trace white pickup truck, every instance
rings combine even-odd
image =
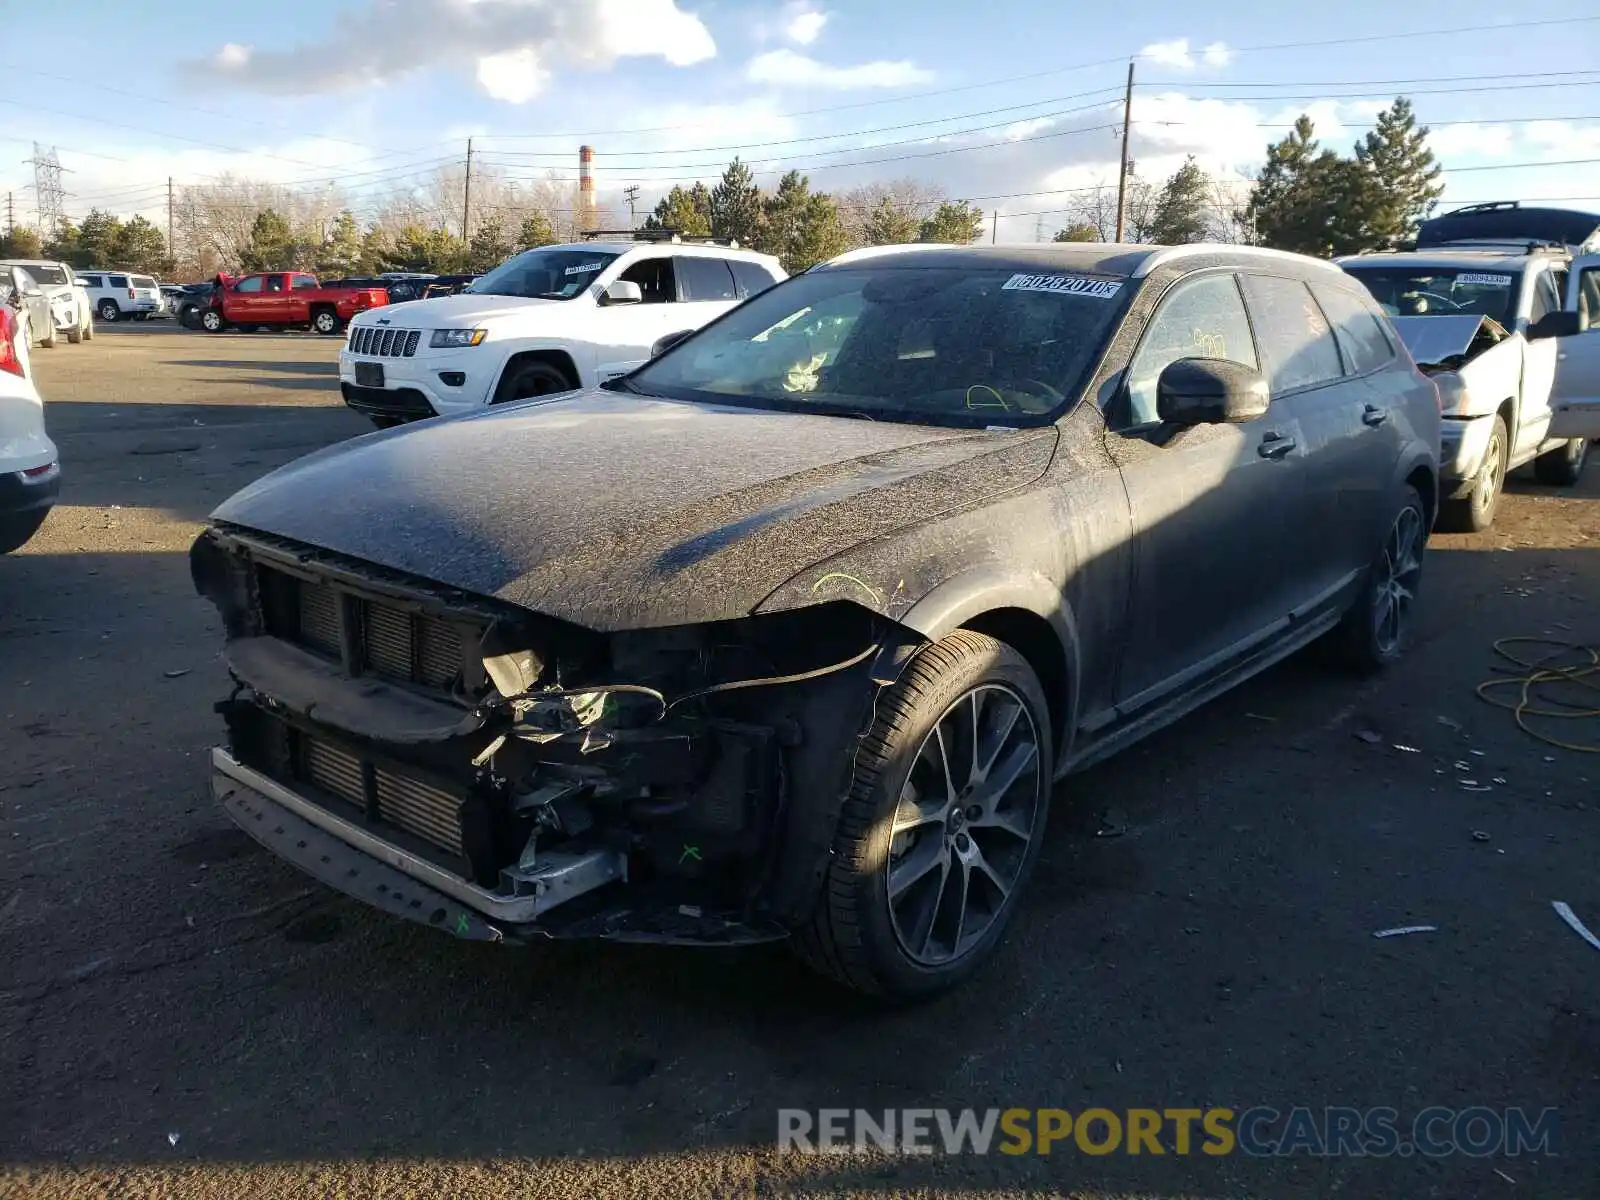
[[[1459,243],[1415,252],[1366,254],[1338,259],[1340,266],[1363,283],[1392,318],[1411,355],[1439,386],[1443,418],[1439,528],[1456,531],[1481,531],[1492,523],[1506,473],[1531,461],[1541,483],[1570,486],[1579,481],[1591,440],[1600,438],[1600,331],[1588,331],[1590,315],[1600,316],[1600,255],[1572,255],[1567,248],[1526,241],[1518,243]]]

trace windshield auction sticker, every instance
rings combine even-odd
[[[594,272],[601,270],[605,266],[604,261],[581,264],[565,269],[564,274],[568,276]]]
[[[1512,276],[1504,274],[1490,273],[1476,273],[1468,272],[1455,275],[1455,283],[1463,285],[1474,285],[1498,287],[1508,287],[1512,282]]]
[[[1078,276],[1017,273],[1002,285],[1002,290],[1015,290],[1065,295],[1086,296],[1099,299],[1110,299],[1117,295],[1121,287],[1121,282]]]

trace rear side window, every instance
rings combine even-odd
[[[108,277],[110,286],[116,288],[125,288],[129,286],[129,281],[127,276],[119,275],[113,275]]]
[[[682,300],[689,301],[729,301],[737,299],[734,278],[726,261],[718,258],[685,256],[675,259],[675,266]]]
[[[316,278],[310,275],[302,274],[295,274],[292,279],[292,288],[295,290],[304,290],[317,288],[318,282]]]
[[[730,260],[728,264],[732,271],[740,298],[746,298],[756,294],[773,285],[775,281],[765,268],[756,263],[742,260]]]
[[[1346,289],[1320,283],[1312,285],[1312,291],[1333,327],[1336,339],[1343,354],[1348,375],[1362,375],[1379,368],[1394,360],[1394,350],[1381,321],[1365,295],[1357,295]]]
[[[1247,274],[1242,281],[1257,339],[1274,394],[1330,382],[1342,378],[1343,371],[1340,355],[1330,324],[1305,283],[1298,280]]]

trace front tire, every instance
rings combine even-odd
[[[1412,610],[1420,582],[1427,539],[1426,514],[1417,489],[1407,486],[1403,491],[1401,504],[1389,527],[1385,540],[1370,568],[1360,596],[1334,632],[1341,663],[1360,673],[1373,673],[1391,665],[1402,656],[1409,641]]]
[[[67,340],[69,344],[79,344],[83,339],[83,332],[80,328],[76,326],[66,332]]]
[[[96,311],[101,320],[110,323],[116,322],[120,316],[120,310],[115,301],[106,298],[98,304]]]
[[[1588,438],[1572,438],[1560,447],[1539,456],[1534,461],[1534,473],[1537,481],[1546,485],[1568,487],[1574,486],[1580,481],[1589,446]]]
[[[878,697],[874,725],[860,744],[852,786],[839,819],[830,863],[812,919],[794,936],[794,948],[810,966],[857,991],[900,1003],[930,997],[961,982],[996,950],[1032,869],[1045,828],[1054,769],[1048,706],[1034,670],[1015,649],[983,634],[961,629],[916,655],[898,682]]]
[[[8,554],[22,547],[38,530],[48,515],[49,509],[43,509],[0,516],[0,555]]]
[[[52,323],[47,332],[41,337],[38,344],[41,348],[48,349],[54,349],[57,344],[57,333]]]
[[[219,333],[223,331],[225,323],[221,313],[215,309],[206,309],[200,315],[199,324],[202,329],[210,333]]]
[[[562,369],[546,361],[534,360],[516,364],[503,377],[492,403],[501,403],[553,394],[573,390],[578,386]]]
[[[1494,418],[1488,445],[1478,472],[1474,478],[1469,495],[1460,499],[1445,501],[1440,507],[1438,527],[1446,532],[1483,532],[1491,526],[1502,492],[1510,450],[1508,430],[1503,416],[1497,414]]]
[[[331,335],[338,332],[339,324],[337,313],[331,309],[319,309],[312,315],[310,324],[313,331],[322,335]]]

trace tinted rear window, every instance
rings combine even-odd
[[[120,288],[125,288],[129,286],[129,280],[127,276],[117,275],[111,275],[109,279],[110,286]]]
[[[1311,288],[1332,325],[1349,373],[1360,375],[1376,369],[1393,360],[1395,352],[1380,316],[1370,306],[1375,303],[1343,288],[1317,283]]]
[[[732,271],[741,296],[752,296],[773,285],[776,281],[767,270],[757,263],[741,260],[730,260],[729,265]]]
[[[1298,280],[1248,274],[1241,278],[1260,350],[1267,368],[1274,394],[1340,379],[1343,373],[1339,351],[1327,319],[1305,283]]]
[[[725,260],[715,258],[682,256],[676,259],[675,267],[680,290],[680,299],[687,301],[727,301],[737,299],[734,279]]]

